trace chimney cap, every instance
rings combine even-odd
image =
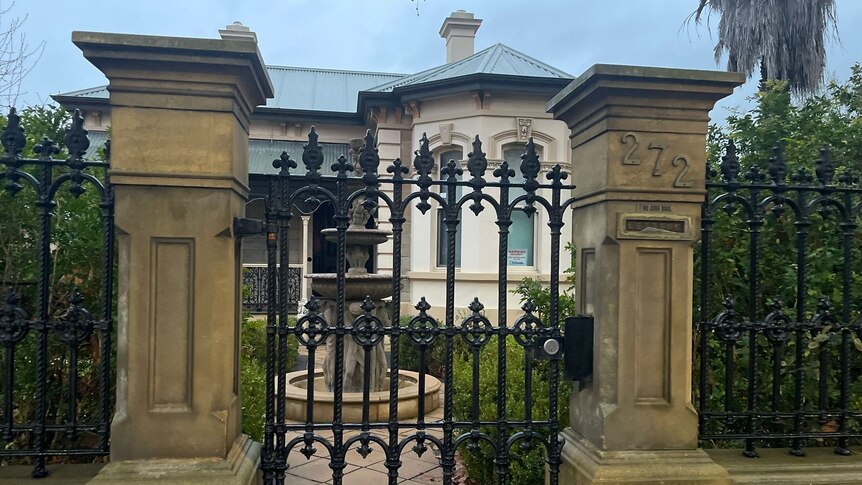
[[[240,21],[236,21],[223,28],[218,30],[220,37],[225,40],[249,40],[257,42],[257,38],[256,33],[250,30],[250,28],[244,25]]]
[[[452,30],[455,29],[465,30],[470,33],[467,35],[475,36],[475,32],[479,29],[483,19],[476,19],[473,13],[462,10],[458,10],[451,13],[449,17],[445,18],[438,34],[443,38],[447,38],[452,34]]]

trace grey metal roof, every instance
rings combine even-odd
[[[266,66],[274,88],[275,97],[267,101],[266,108],[352,114],[357,113],[357,104],[360,92],[379,93],[391,92],[395,89],[438,81],[443,81],[476,74],[570,80],[573,76],[509,47],[502,44],[497,44],[459,61],[435,67],[413,75],[282,66]],[[107,85],[60,94],[57,98],[77,98],[93,100],[108,100]]]
[[[108,139],[108,133],[104,131],[91,131],[87,133],[90,144],[84,156],[85,160],[91,160],[102,159],[99,155],[99,149],[104,147]]]
[[[475,74],[489,74],[509,76],[573,79],[573,76],[507,46],[502,44],[496,44],[457,62],[446,64],[415,74],[403,77],[367,90],[375,92],[389,92],[397,88],[460,77]]]
[[[268,66],[268,70],[274,86],[275,98],[268,100],[265,107],[272,108],[340,112],[356,113],[358,92],[402,78],[404,74],[350,71],[294,67]]]
[[[266,66],[274,88],[275,97],[267,101],[266,108],[354,113],[357,109],[358,92],[404,77],[404,74],[369,72],[278,66]],[[60,94],[59,97],[70,97],[108,99],[109,95],[106,85]]]
[[[272,161],[280,156],[283,151],[287,152],[297,163],[299,168],[292,171],[299,173],[305,173],[302,158],[303,148],[307,141],[286,141],[251,139],[249,143],[249,174],[277,174],[278,170],[272,166]],[[349,144],[320,143],[325,160],[319,172],[324,175],[336,175],[329,167],[342,155],[348,156]]]

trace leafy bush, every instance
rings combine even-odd
[[[257,441],[262,441],[265,420],[266,398],[266,379],[267,343],[266,320],[253,320],[246,314],[243,319],[241,337],[241,356],[240,366],[242,410],[242,431]],[[298,356],[298,340],[292,336],[287,336],[286,367],[288,373],[295,367]],[[291,317],[289,326],[295,325],[295,321]]]
[[[495,336],[479,352],[479,416],[482,421],[497,421],[498,342]],[[506,397],[508,419],[523,420],[525,415],[525,387],[524,383],[525,351],[510,335],[506,348],[507,378]],[[519,445],[513,446],[510,453],[510,471],[511,483],[527,485],[545,483],[545,449],[537,440],[530,449],[526,449]],[[472,401],[473,397],[472,384],[473,360],[472,352],[457,352],[454,363],[454,413],[457,420],[471,421]],[[459,450],[469,477],[479,483],[496,483],[493,450],[484,442],[480,442],[479,446],[472,449],[464,445]],[[532,411],[534,420],[548,419],[549,399],[549,366],[547,361],[533,361]],[[570,383],[564,381],[560,372],[559,379],[558,406],[561,428],[568,425],[568,404],[571,387]],[[485,427],[480,430],[496,441],[498,434],[495,427]]]
[[[576,249],[570,242],[565,248],[569,253],[571,258],[569,267],[564,270],[565,279],[560,282],[560,290],[558,302],[558,310],[561,324],[566,317],[577,315],[577,309],[574,295],[576,271]],[[549,316],[551,296],[549,286],[541,281],[527,277],[521,280],[513,292],[519,295],[521,305],[530,299],[537,306],[539,318],[545,319]]]

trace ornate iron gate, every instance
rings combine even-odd
[[[489,165],[477,135],[465,166],[471,178],[461,179],[462,169],[458,161],[441,162],[440,179],[432,177],[435,162],[424,135],[413,162],[413,178],[405,178],[411,172],[398,158],[385,169],[391,177],[378,177],[379,158],[373,136],[368,132],[356,168],[343,156],[330,165],[336,176],[322,176],[323,156],[313,127],[302,157],[306,170],[304,174],[290,173],[298,165],[285,153],[272,164],[281,171],[272,181],[267,205],[268,301],[279,303],[268,307],[266,416],[261,467],[266,485],[283,484],[288,455],[295,448],[308,458],[319,452],[327,456],[335,485],[343,483],[346,454],[353,448],[364,457],[376,447],[383,451],[390,484],[398,483],[402,454],[410,451],[421,454],[431,446],[437,450],[444,483],[451,485],[458,447],[486,446],[492,450],[499,484],[508,483],[511,448],[544,447],[551,485],[558,483],[562,442],[559,437],[558,396],[560,381],[560,351],[555,351],[540,376],[533,361],[542,356],[543,343],[562,338],[559,309],[560,242],[564,214],[573,201],[563,194],[570,194],[573,187],[564,183],[568,176],[558,164],[545,174],[547,183],[538,179],[542,167],[531,138],[519,166],[522,182],[514,182],[515,171],[503,160],[493,172],[493,180],[484,178]],[[550,305],[547,315],[538,316],[534,303],[527,301],[521,316],[511,323],[504,311],[499,311],[495,325],[484,315],[482,302],[471,298],[467,317],[455,319],[455,249],[461,208],[465,206],[477,215],[486,208],[495,212],[498,229],[498,309],[507,308],[507,247],[512,214],[516,207],[532,217],[539,210],[546,211],[550,233]],[[399,375],[399,340],[406,339],[417,349],[421,360],[419,387],[424,387],[423,376],[429,348],[439,339],[444,342],[443,391],[443,416],[439,422],[427,422],[421,398],[417,420],[399,423],[399,379],[390,379],[388,419],[376,421],[370,418],[368,372],[362,392],[362,420],[357,423],[346,423],[343,416],[345,343],[350,338],[364,350],[366,370],[373,347],[384,339],[390,340],[390,375]],[[306,305],[308,313],[294,322],[288,315],[288,277],[285,266],[276,267],[276,260],[289,261],[288,229],[294,203],[310,204],[326,200],[334,205],[338,251],[337,291],[331,321],[327,321],[315,296]],[[346,236],[349,220],[348,212],[355,200],[371,210],[375,205],[388,209],[393,241],[392,324],[382,322],[369,298],[362,305],[361,315],[348,322],[346,309]],[[419,297],[416,316],[401,324],[402,235],[407,212],[413,206],[427,218],[433,203],[441,208],[446,241],[445,301],[431,302]],[[305,422],[287,422],[285,410],[287,339],[295,337],[308,353],[308,369],[305,374],[307,402]],[[335,343],[332,422],[316,423],[314,400],[315,361],[328,339]],[[498,346],[495,419],[481,419],[479,405],[479,360],[481,348],[494,344]],[[525,397],[524,415],[515,416],[507,407],[507,345],[519,345],[525,349],[524,379]],[[472,407],[461,420],[455,417],[453,371],[456,347],[472,368]],[[541,411],[532,404],[535,378],[548,381],[547,419],[536,418]],[[351,193],[347,191],[347,172],[361,171],[364,188]],[[440,323],[430,316],[431,304],[443,306],[444,322]],[[322,187],[322,180],[334,182],[334,192]]]
[[[267,314],[269,304],[268,297],[268,268],[264,265],[243,265],[242,285],[247,288],[243,293],[242,310],[257,314]],[[302,267],[289,266],[287,270],[287,298],[288,312],[293,313],[297,312],[297,304],[300,300],[302,279]]]
[[[114,196],[108,177],[109,162],[84,160],[90,143],[79,112],[75,112],[64,139],[68,159],[55,159],[62,147],[46,137],[32,147],[38,158],[22,157],[27,140],[19,118],[13,107],[0,137],[5,152],[0,159],[0,181],[7,197],[0,199],[0,215],[6,223],[17,221],[21,224],[10,231],[10,224],[4,224],[8,232],[17,232],[21,239],[4,240],[3,267],[17,267],[9,281],[0,276],[0,291],[6,293],[0,306],[0,345],[3,371],[0,408],[0,458],[29,458],[34,463],[33,478],[47,476],[45,465],[47,457],[107,455],[113,402],[112,348],[114,280]],[[18,283],[21,277],[37,281],[33,292]],[[62,253],[71,253],[81,257],[61,266]],[[98,228],[92,240],[84,236],[87,223]],[[5,251],[13,245],[20,253]],[[34,224],[20,223],[31,218]]]
[[[838,455],[850,455],[849,446],[862,435],[858,390],[862,382],[862,361],[857,350],[862,348],[862,321],[859,302],[858,218],[862,210],[861,189],[858,177],[848,169],[835,179],[837,168],[827,145],[822,149],[814,170],[805,166],[789,169],[780,143],[769,161],[756,160],[748,167],[741,167],[735,144],[729,142],[717,170],[708,169],[708,197],[703,209],[700,257],[696,368],[698,387],[696,391],[701,440],[734,443],[744,448],[744,456],[757,457],[756,446],[787,447],[792,455],[803,456],[809,440],[833,446]]]

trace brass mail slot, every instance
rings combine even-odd
[[[687,240],[691,239],[690,222],[689,217],[670,214],[637,213],[633,214],[620,214],[617,237],[623,239],[656,239]]]
[[[646,220],[640,219],[626,219],[626,231],[648,232],[652,230],[673,232],[678,233],[685,233],[685,222],[683,221]]]

